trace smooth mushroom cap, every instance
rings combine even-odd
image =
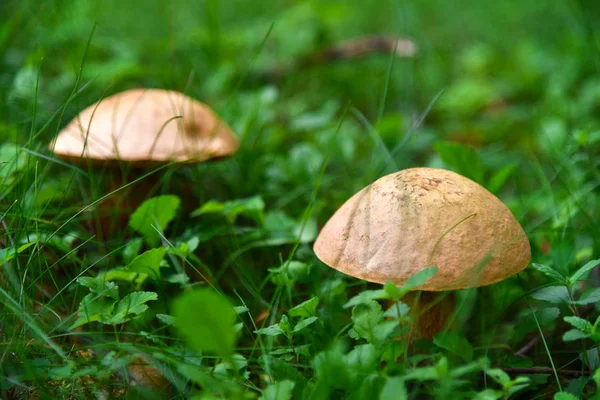
[[[50,145],[50,149],[61,158],[77,161],[82,158],[100,162],[108,162],[121,160],[140,165],[173,162],[201,162],[209,159],[230,156],[239,148],[238,140],[226,123],[220,120],[208,106],[179,92],[159,89],[132,89],[105,98],[84,110],[64,128]]]
[[[352,276],[372,282],[383,283],[389,280],[400,286],[412,275],[429,266],[438,266],[438,272],[419,289],[430,291],[446,291],[486,285],[501,281],[525,269],[531,258],[529,242],[522,228],[510,211],[500,200],[480,185],[452,171],[430,168],[412,168],[382,177],[353,196],[339,208],[323,228],[313,247],[318,258],[331,267]]]

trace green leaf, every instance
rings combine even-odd
[[[510,377],[506,372],[501,369],[497,368],[491,368],[493,369],[488,369],[484,372],[489,376],[495,381],[503,386],[510,381]]]
[[[77,282],[81,285],[88,288],[92,293],[95,293],[101,296],[105,296],[110,297],[116,300],[119,300],[118,287],[115,283],[107,281],[100,277],[95,278],[89,277],[77,277]]]
[[[568,278],[570,285],[574,284],[590,271],[597,266],[600,265],[600,259],[595,259],[597,260],[592,260],[590,261],[580,268]]]
[[[290,400],[292,397],[292,393],[295,386],[295,382],[288,380],[284,380],[275,383],[271,385],[264,390],[259,400]]]
[[[11,248],[0,249],[0,265],[1,265],[9,261],[15,257],[16,255],[21,253],[28,248],[39,242],[36,240],[31,242],[24,244],[20,246],[16,249],[11,247]]]
[[[233,353],[236,340],[236,335],[234,327],[237,317],[234,309],[226,298],[211,289],[203,288],[182,295],[173,302],[173,313],[176,318],[175,325],[180,331],[184,338],[188,340],[191,347],[198,351],[215,353],[223,358]]]
[[[166,248],[160,247],[162,248],[155,248],[147,251],[135,257],[127,267],[126,269],[132,272],[136,272],[145,274],[155,279],[159,279],[161,276],[160,271],[161,263],[166,252]]]
[[[569,393],[565,392],[559,392],[554,395],[553,400],[579,400],[579,398]]]
[[[129,226],[136,231],[143,235],[149,245],[155,247],[159,242],[160,236],[154,227],[163,232],[175,216],[180,203],[179,197],[172,195],[162,195],[147,200],[142,203],[130,217]]]
[[[552,268],[541,264],[533,263],[532,262],[532,267],[539,271],[540,272],[551,278],[557,283],[566,284],[567,282],[567,278],[566,278],[561,274]]]
[[[403,379],[399,377],[387,377],[386,383],[384,385],[379,395],[379,400],[386,400],[390,399],[401,400],[408,400],[408,394]]]
[[[382,289],[376,290],[366,290],[361,292],[357,295],[352,298],[346,303],[342,306],[345,308],[353,307],[361,303],[365,303],[371,300],[383,299],[387,299],[389,295],[386,291]]]
[[[568,290],[566,286],[548,286],[539,289],[532,293],[531,292],[531,297],[538,300],[544,301],[555,304],[559,304],[566,303],[570,302],[570,298]]]
[[[563,338],[562,336],[563,341],[568,342],[583,339],[589,337],[590,335],[577,329],[571,329],[563,334]]]
[[[96,293],[90,293],[81,300],[77,314],[79,317],[74,324],[69,327],[70,330],[90,322],[101,321],[109,319],[117,302],[109,300],[105,297]]]
[[[502,391],[498,390],[488,389],[486,389],[480,392],[479,392],[474,396],[472,400],[497,400],[502,398],[504,394]]]
[[[468,362],[472,361],[473,357],[473,348],[466,338],[451,332],[441,332],[436,334],[435,335],[433,341],[434,344],[462,358]]]
[[[145,304],[146,302],[159,299],[157,293],[153,292],[147,292],[140,291],[136,292],[133,292],[124,297],[117,305],[114,310],[114,315],[104,323],[113,324],[120,324],[128,321],[131,315],[139,315],[146,311],[149,307]]]
[[[568,316],[563,318],[565,322],[582,331],[588,333],[592,331],[593,327],[593,325],[588,321],[579,317],[575,316]]]
[[[454,169],[460,174],[469,178],[478,183],[483,184],[484,169],[481,159],[477,153],[473,148],[458,143],[442,141],[437,141],[434,145],[434,149],[438,153],[445,164]]]
[[[261,335],[272,336],[277,336],[285,333],[281,328],[278,323],[254,331],[254,333]]]
[[[517,164],[509,164],[501,169],[495,173],[487,183],[486,188],[491,192],[495,194],[502,188],[508,179],[517,168]]]
[[[583,293],[582,294],[579,299],[571,302],[572,304],[585,305],[600,302],[600,288],[595,288],[588,290]]]
[[[172,316],[167,314],[156,313],[156,318],[160,320],[162,322],[167,325],[171,325],[174,324],[176,319]]]
[[[409,290],[422,285],[426,282],[437,273],[438,267],[432,266],[424,269],[416,273],[407,279],[406,283],[402,287],[403,290]]]
[[[139,253],[142,247],[143,243],[142,238],[134,238],[128,242],[123,250],[122,254],[125,264],[129,264]]]
[[[312,297],[312,298],[288,310],[287,314],[292,317],[310,317],[315,316],[317,307],[319,303],[319,297]]]
[[[356,334],[353,338],[364,338],[370,343],[375,343],[377,339],[375,332],[375,328],[383,319],[383,312],[380,304],[372,300],[370,300],[363,303],[357,304],[352,311],[353,330]]]
[[[298,332],[302,330],[313,323],[319,319],[316,317],[310,317],[300,321],[298,324],[296,324],[293,330],[293,332]]]
[[[239,215],[243,215],[252,219],[259,223],[263,223],[265,204],[261,196],[257,195],[249,198],[239,199],[223,202],[212,200],[209,201],[202,206],[191,213],[192,218],[206,214],[217,214],[221,215],[227,219],[229,223],[233,224]]]

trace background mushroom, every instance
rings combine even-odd
[[[529,263],[531,255],[529,242],[522,228],[510,211],[500,200],[480,185],[452,171],[430,168],[413,168],[384,176],[354,195],[340,207],[323,228],[314,244],[314,250],[319,259],[331,267],[352,276],[372,282],[383,283],[389,281],[402,286],[408,278],[426,267],[437,266],[438,272],[418,289],[431,292],[448,291],[492,284],[503,280],[523,270]],[[448,299],[436,304],[435,294],[423,292],[421,299],[413,311],[430,308],[426,315],[422,315],[415,323],[416,335],[429,338],[445,326],[452,309]]]
[[[61,131],[49,147],[60,158],[79,164],[105,166],[109,169],[111,191],[141,176],[140,170],[148,172],[149,168],[172,162],[184,164],[197,163],[229,156],[237,151],[239,143],[234,133],[207,105],[176,91],[157,89],[131,89],[105,98],[97,103],[86,108]],[[118,227],[128,220],[128,211],[133,209],[149,196],[159,180],[155,174],[131,186],[127,196],[119,195],[104,203],[104,209],[120,210]],[[106,223],[113,220],[113,215],[100,219],[99,233],[106,232]],[[138,173],[129,174],[131,169]]]

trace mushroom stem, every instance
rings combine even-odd
[[[435,334],[448,329],[448,325],[455,310],[455,299],[454,292],[450,291],[446,292],[420,291],[411,291],[405,295],[402,299],[404,303],[411,307],[410,315],[414,321],[409,336],[410,342],[420,339],[426,339],[431,340]]]

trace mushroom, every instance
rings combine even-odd
[[[159,89],[131,89],[105,98],[97,103],[86,108],[62,130],[52,142],[49,147],[59,158],[79,164],[103,165],[108,167],[111,180],[111,191],[128,182],[127,178],[121,176],[120,168],[138,170],[174,162],[182,164],[198,163],[231,155],[237,151],[239,143],[234,133],[208,106],[179,92]],[[125,210],[137,207],[151,192],[156,184],[156,173],[144,182],[139,182],[126,200]],[[114,201],[122,201],[126,196],[117,196]]]
[[[354,195],[339,208],[322,229],[314,245],[314,250],[318,258],[330,267],[357,278],[382,284],[388,281],[401,286],[414,274],[430,266],[438,266],[436,274],[415,290],[422,290],[413,309],[414,314],[420,309],[425,309],[415,322],[412,338],[430,338],[445,327],[453,309],[451,293],[443,293],[444,300],[437,301],[435,292],[450,291],[487,285],[502,281],[526,268],[531,258],[530,245],[523,229],[508,208],[496,197],[480,185],[456,173],[447,170],[431,168],[412,168],[384,176]]]

